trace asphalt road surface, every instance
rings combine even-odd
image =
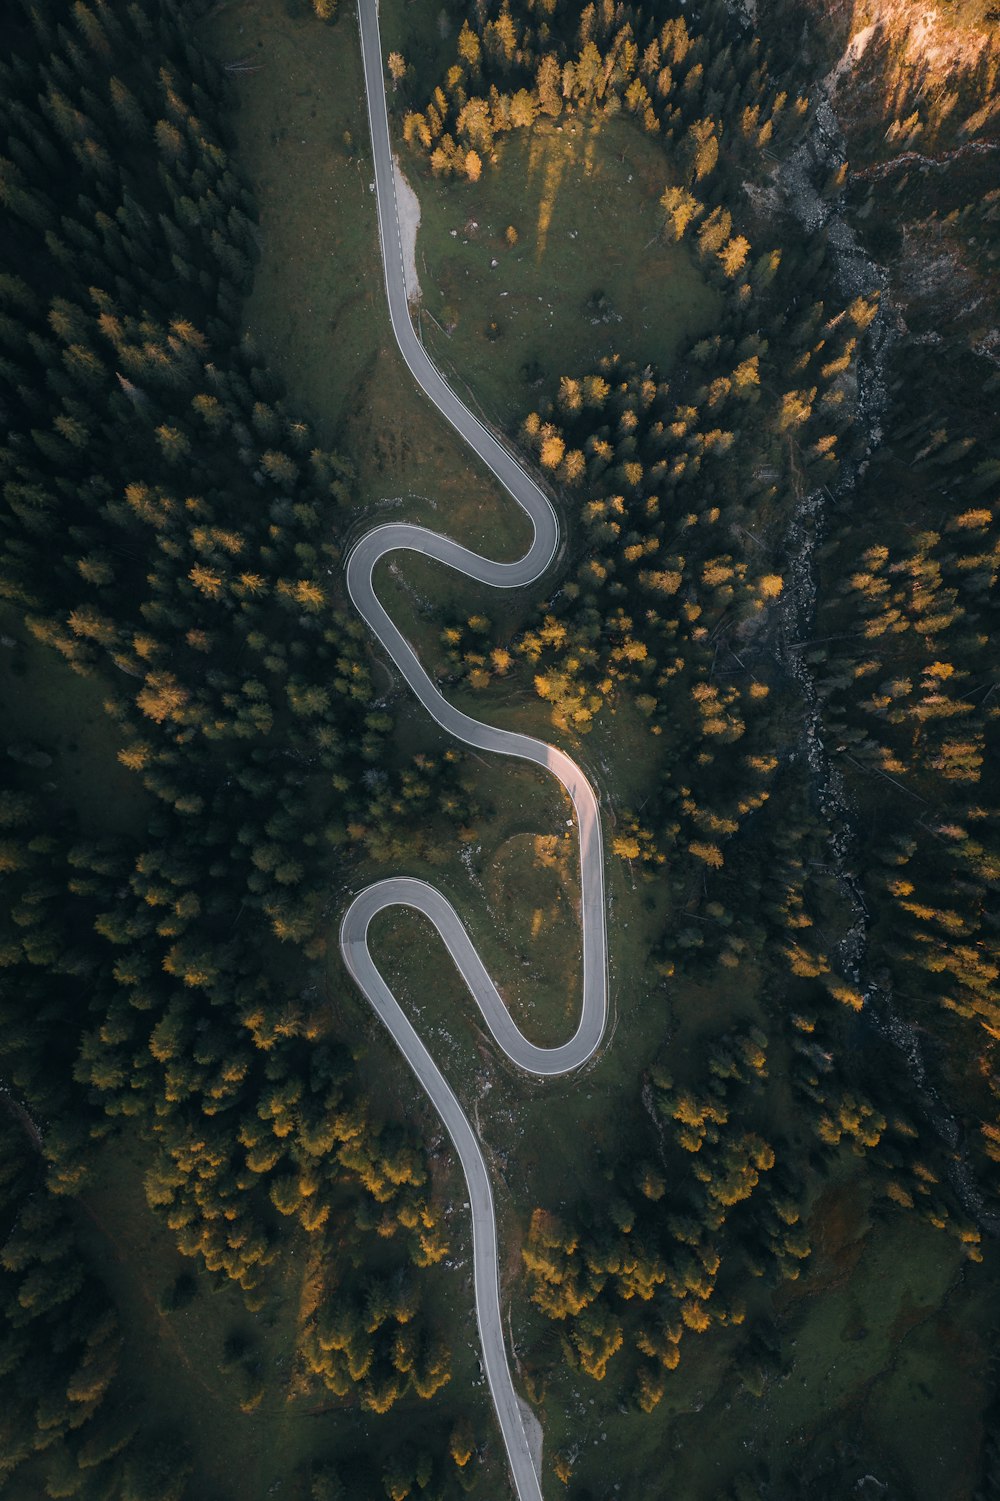
[[[578,1068],[594,1053],[604,1034],[608,1008],[607,949],[601,825],[596,797],[582,770],[555,746],[473,720],[444,699],[375,595],[371,577],[378,560],[392,551],[410,550],[438,560],[491,588],[518,588],[534,582],[551,563],[559,542],[558,522],[550,501],[510,453],[461,403],[431,361],[414,332],[407,305],[376,2],[359,0],[359,18],[374,163],[381,247],[391,322],[403,358],[420,387],[532,520],[535,536],[525,556],[512,563],[497,563],[423,527],[401,523],[379,526],[364,536],[353,549],[347,562],[347,582],[352,601],[429,714],[455,738],[479,750],[526,759],[557,776],[572,801],[579,840],[583,961],[583,991],[579,1025],[571,1040],[552,1050],[536,1047],[517,1028],[483,965],[456,911],[440,893],[423,881],[402,877],[377,882],[355,897],[341,921],[340,946],[345,965],[394,1038],[441,1117],[458,1153],[468,1186],[472,1222],[475,1301],[485,1371],[505,1444],[518,1501],[541,1501],[541,1487],[509,1369],[502,1333],[496,1222],[489,1175],[479,1142],[458,1100],[377,969],[366,942],[369,924],[377,912],[396,905],[416,908],[433,923],[499,1047],[516,1066],[534,1075],[555,1076]]]

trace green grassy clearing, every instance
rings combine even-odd
[[[523,762],[496,759],[490,762],[471,751],[466,758],[462,779],[473,784],[480,811],[464,843],[444,825],[447,848],[433,857],[410,856],[391,873],[424,877],[447,895],[466,924],[502,994],[528,1035],[543,1043],[568,1036],[579,998],[576,971],[579,962],[577,846],[566,825],[573,809],[555,780]],[[436,986],[441,962],[440,942],[433,938],[426,965],[418,961],[419,946],[410,958],[418,993],[425,985]],[[433,756],[452,743],[434,728],[427,732],[422,714],[410,722],[416,744]],[[369,859],[350,873],[352,890],[390,873],[376,861]],[[340,989],[339,960],[335,955],[329,981],[332,989]]]
[[[413,1008],[451,1083],[470,1109],[477,1109],[486,1140],[507,1160],[507,1182],[521,1221],[538,1202],[557,1206],[591,1191],[595,1156],[606,1150],[612,1159],[627,1110],[632,1108],[636,1076],[662,1044],[671,1015],[661,981],[649,972],[644,958],[662,912],[635,899],[626,870],[609,866],[608,877],[612,912],[623,913],[626,896],[633,897],[628,918],[612,931],[613,1047],[606,1046],[581,1077],[540,1082],[522,1076],[498,1057],[473,1004],[429,924],[407,912],[383,914],[373,932],[373,953],[404,1009]],[[531,911],[522,927],[498,928],[495,913],[467,900],[455,900],[496,984],[513,1002],[519,1022],[530,1014],[529,1036],[543,1026],[553,1041],[570,1035],[578,1015],[579,990],[560,969],[578,961],[579,936],[574,914],[552,938],[543,931],[531,938]],[[515,840],[513,851],[502,845],[486,884],[508,880],[508,859],[518,859],[517,879],[524,882],[528,864]],[[487,1079],[503,1085],[496,1099],[482,1088]],[[539,952],[552,943],[555,958]]]
[[[719,299],[703,280],[686,245],[668,246],[661,241],[659,198],[669,177],[663,151],[625,121],[591,122],[579,116],[559,125],[539,122],[529,134],[514,132],[497,143],[494,161],[476,184],[450,179],[437,181],[410,157],[403,157],[422,204],[416,263],[423,293],[420,325],[425,342],[439,364],[471,388],[490,420],[513,430],[526,411],[552,396],[561,376],[589,372],[601,356],[618,353],[668,369],[681,345],[714,325]],[[513,249],[504,239],[508,225],[518,232]]]
[[[456,883],[434,880],[455,904],[503,998],[519,1026],[532,1041],[547,1047],[566,1040],[574,1032],[579,1008],[579,931],[575,900],[578,885],[572,841],[526,833],[506,838],[492,860],[482,860],[480,846],[469,850],[470,890],[455,890]],[[404,964],[410,976],[409,994],[422,1010],[425,997],[431,1001],[442,985],[442,968],[448,972],[448,1003],[438,1008],[451,1033],[470,1034],[494,1052],[474,1004],[460,981],[452,991],[450,963],[437,936],[425,922],[413,914],[399,927],[393,918],[384,915],[373,930],[373,949],[381,960],[384,951]]]
[[[541,584],[530,589],[509,590],[488,588],[437,562],[415,553],[393,555],[380,561],[375,576],[379,595],[392,617],[421,653],[421,659],[432,673],[440,651],[440,632],[445,622],[456,618],[465,621],[473,614],[486,616],[494,627],[496,636],[507,639],[530,622],[536,613],[539,594],[545,584],[552,588],[554,577],[550,573]]]
[[[663,150],[630,121],[567,116],[558,124],[540,120],[530,133],[514,132],[499,139],[478,183],[435,178],[422,158],[404,148],[400,159],[422,206],[416,258],[422,293],[421,333],[432,355],[494,423],[512,429],[538,401],[550,398],[561,376],[589,371],[600,356],[617,352],[667,368],[682,345],[713,325],[719,307],[717,295],[706,285],[686,246],[666,246],[661,240],[659,198],[671,175]],[[431,0],[387,0],[380,11],[384,52],[398,48],[414,70],[405,97],[419,110],[454,59],[455,39],[450,18]],[[405,100],[390,95],[390,102],[401,116]],[[518,232],[513,248],[505,237],[509,225]]]
[[[0,722],[4,727],[3,750],[28,746],[52,757],[52,764],[42,768],[28,768],[6,756],[8,772],[23,779],[25,788],[37,791],[40,783],[45,791],[76,811],[84,828],[107,833],[142,832],[152,803],[138,779],[116,760],[120,742],[117,727],[102,709],[106,690],[101,678],[80,676],[55,652],[34,641],[13,611],[0,613],[0,633],[11,645],[0,645]]]

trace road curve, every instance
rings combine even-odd
[[[554,774],[572,801],[579,841],[583,975],[580,1023],[570,1041],[550,1050],[532,1045],[517,1028],[453,907],[442,894],[421,880],[395,877],[371,885],[354,898],[341,921],[340,947],[345,966],[381,1018],[440,1115],[458,1153],[468,1187],[472,1226],[475,1300],[485,1370],[505,1445],[518,1501],[541,1501],[541,1489],[510,1373],[502,1333],[496,1220],[489,1175],[479,1142],[459,1102],[376,967],[366,939],[375,914],[395,905],[418,909],[433,923],[499,1047],[519,1069],[546,1078],[576,1069],[592,1055],[604,1034],[608,1009],[607,949],[601,824],[596,796],[581,769],[559,749],[530,737],[480,723],[450,704],[433,684],[413,650],[377,598],[373,585],[374,566],[390,551],[412,550],[437,560],[492,588],[517,588],[534,582],[551,563],[559,543],[558,521],[550,502],[517,461],[456,397],[417,339],[409,315],[402,259],[376,0],[357,0],[373,153],[381,248],[392,328],[405,362],[422,390],[488,467],[533,523],[533,542],[523,557],[511,563],[497,563],[423,527],[402,523],[378,526],[359,540],[347,559],[347,585],[352,601],[429,714],[454,737],[476,749],[522,758]]]

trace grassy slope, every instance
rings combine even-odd
[[[661,243],[659,198],[668,179],[662,151],[630,123],[620,120],[596,123],[570,118],[563,124],[541,123],[530,135],[517,131],[498,143],[494,162],[476,185],[453,179],[438,182],[412,158],[406,163],[423,205],[417,257],[424,307],[450,335],[424,317],[420,324],[428,347],[442,366],[466,381],[491,420],[513,427],[536,402],[548,399],[563,374],[586,373],[602,355],[617,353],[667,368],[679,347],[711,326],[718,300],[699,275],[688,246]],[[504,237],[508,224],[518,231],[517,245],[509,248]],[[607,305],[594,307],[602,293]]]
[[[417,267],[422,293],[421,333],[430,351],[476,408],[498,425],[514,429],[527,410],[552,394],[561,376],[586,373],[600,356],[617,352],[667,368],[680,347],[712,325],[718,297],[703,281],[686,246],[667,246],[661,242],[659,197],[670,178],[668,163],[656,144],[626,120],[595,122],[567,115],[557,124],[542,120],[531,133],[515,132],[500,138],[479,182],[434,178],[423,158],[404,149],[401,159],[421,202],[421,227],[417,243]],[[455,58],[455,37],[445,12],[430,0],[385,0],[380,11],[384,50],[399,49],[412,69],[403,96],[389,96],[398,115],[410,104],[420,109]],[[607,300],[599,311],[586,305],[601,292]],[[515,247],[506,242],[508,225],[518,232]]]

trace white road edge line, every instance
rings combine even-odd
[[[558,748],[524,735],[486,725],[450,705],[429,678],[413,650],[376,597],[371,576],[378,561],[392,550],[412,550],[442,562],[491,588],[520,588],[537,580],[553,560],[559,543],[559,524],[550,501],[515,459],[457,398],[419,342],[410,319],[404,275],[376,0],[358,0],[358,15],[375,174],[380,241],[391,323],[400,351],[417,384],[533,522],[533,540],[525,556],[511,563],[496,563],[427,528],[403,523],[382,524],[363,536],[350,553],[346,568],[349,597],[425,709],[447,731],[474,748],[522,758],[553,773],[572,800],[579,840],[583,974],[581,1013],[577,1031],[566,1044],[549,1049],[533,1046],[514,1023],[453,907],[441,893],[421,880],[398,876],[371,885],[353,899],[340,924],[340,949],[346,968],[381,1018],[440,1115],[458,1154],[468,1186],[472,1225],[475,1299],[485,1372],[503,1437],[518,1501],[541,1501],[542,1493],[513,1384],[502,1334],[496,1220],[488,1171],[477,1137],[459,1102],[373,962],[367,943],[368,927],[377,912],[400,905],[420,910],[435,926],[498,1046],[519,1069],[546,1078],[576,1070],[592,1056],[604,1037],[608,1013],[608,978],[603,846],[598,800],[583,771]],[[399,260],[387,252],[395,229]]]

